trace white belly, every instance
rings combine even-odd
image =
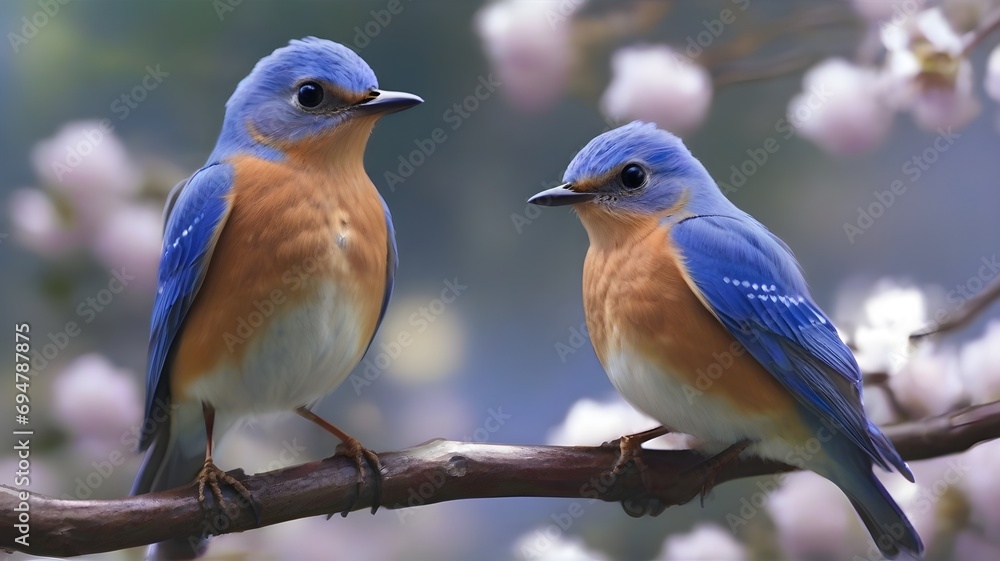
[[[359,320],[350,299],[331,281],[317,286],[315,297],[307,299],[308,304],[290,308],[291,304],[285,304],[247,340],[247,348],[239,361],[222,361],[212,374],[202,377],[191,386],[190,394],[194,400],[211,404],[217,411],[238,415],[284,411],[315,402],[330,393],[341,383],[360,360],[371,334],[359,332]]]
[[[658,366],[624,345],[619,351],[608,354],[607,371],[612,384],[627,401],[671,430],[691,435],[702,441],[701,450],[709,454],[717,453],[742,440],[754,442],[748,450],[750,454],[779,459],[786,458],[793,449],[789,444],[775,436],[782,433],[781,427],[767,417],[749,417],[738,412],[726,401],[703,392],[683,381],[684,377],[663,373]]]

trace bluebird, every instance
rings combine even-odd
[[[246,415],[293,410],[334,434],[358,466],[359,492],[365,481],[365,463],[373,469],[376,506],[380,465],[376,455],[347,434],[310,411],[309,407],[334,390],[365,354],[386,311],[397,263],[394,231],[388,208],[363,168],[363,156],[370,133],[379,117],[423,102],[413,94],[381,90],[371,67],[345,45],[311,37],[293,41],[259,61],[228,100],[221,134],[205,165],[173,190],[166,203],[164,240],[149,339],[145,419],[140,448],[148,451],[131,492],[137,494],[171,488],[197,481],[198,497],[204,507],[206,486],[221,506],[220,484],[229,484],[253,503],[246,487],[213,464],[213,439]],[[154,545],[148,553],[150,559],[196,558],[205,548],[201,539],[182,539]]]
[[[772,459],[809,469],[832,481],[846,494],[884,556],[894,558],[903,553],[918,557],[924,549],[918,534],[872,471],[872,465],[896,470],[913,482],[913,475],[887,437],[867,418],[862,406],[862,375],[853,355],[839,337],[835,327],[811,297],[797,261],[786,244],[725,198],[707,171],[677,137],[650,124],[634,122],[596,137],[575,156],[564,175],[564,184],[534,195],[528,202],[548,206],[573,205],[591,241],[584,264],[583,293],[586,322],[595,352],[616,389],[634,406],[664,425],[638,437],[643,440],[672,429],[701,439],[704,453]]]

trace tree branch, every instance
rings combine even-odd
[[[622,502],[629,515],[658,514],[667,506],[685,504],[698,495],[706,479],[705,458],[694,451],[646,450],[642,456],[648,469],[642,475],[631,467],[615,478],[608,473],[619,454],[618,445],[591,447],[518,446],[434,440],[406,450],[379,454],[384,467],[381,505],[392,510],[459,499],[505,497],[559,497]],[[205,519],[191,486],[153,494],[110,500],[63,500],[31,494],[29,548],[17,543],[19,490],[0,485],[0,546],[37,555],[66,556],[95,553],[139,546],[176,537],[231,533],[316,515],[364,509],[373,504],[370,488],[357,497],[354,463],[341,455],[319,461],[248,477],[239,470],[231,472],[249,488],[261,507],[260,522],[236,493],[226,487],[227,512]],[[885,429],[904,459],[917,460],[960,452],[980,442],[1000,437],[1000,401]],[[778,473],[796,469],[786,464],[754,459],[726,464],[714,479],[718,483],[749,476]],[[410,511],[400,510],[396,513],[404,520]]]
[[[969,298],[962,307],[952,316],[937,324],[916,332],[910,335],[910,340],[914,342],[929,336],[945,333],[967,325],[992,304],[1000,298],[1000,278],[994,280],[981,291]]]

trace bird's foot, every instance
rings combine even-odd
[[[373,471],[372,483],[373,497],[371,511],[373,515],[380,506],[382,477],[383,466],[377,454],[364,446],[355,438],[347,436],[342,439],[342,444],[337,447],[337,454],[341,454],[353,459],[358,470],[356,502],[361,495],[368,483],[365,473],[368,467]],[[353,503],[351,507],[341,513],[344,518],[353,507]]]
[[[718,454],[704,461],[699,467],[705,474],[700,494],[700,498],[701,506],[704,507],[704,500],[706,496],[714,487],[716,478],[725,466],[738,458],[741,453],[752,443],[748,440],[743,440],[730,446]]]
[[[666,434],[671,431],[663,426],[630,435],[625,435],[605,445],[617,445],[619,449],[619,456],[614,465],[611,471],[611,475],[615,477],[621,474],[630,462],[634,463],[641,476],[645,473],[646,467],[645,463],[642,458],[642,444],[653,439]]]
[[[215,465],[210,456],[205,462],[196,479],[198,486],[198,500],[206,516],[210,516],[210,508],[206,500],[205,488],[208,487],[219,508],[230,517],[234,517],[239,510],[236,508],[230,509],[223,497],[220,483],[228,484],[247,501],[253,511],[256,522],[260,525],[260,511],[259,506],[247,488],[238,480]]]

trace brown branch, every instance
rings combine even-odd
[[[1000,277],[993,280],[990,284],[967,300],[962,308],[953,315],[940,323],[914,333],[909,337],[912,342],[926,337],[955,330],[968,324],[993,303],[1000,298]]]
[[[694,451],[646,450],[642,456],[648,468],[643,478],[632,468],[613,478],[608,471],[618,458],[618,446],[581,447],[519,446],[434,440],[406,450],[379,454],[384,466],[382,503],[385,508],[400,509],[458,499],[505,497],[560,497],[622,502],[629,514],[659,513],[666,506],[684,504],[697,496],[706,479],[705,458]],[[204,518],[191,486],[153,494],[110,500],[64,500],[33,494],[30,499],[29,548],[15,542],[20,490],[0,485],[0,547],[38,555],[67,556],[96,553],[139,546],[175,537],[238,532],[259,527],[252,511],[227,487],[225,497],[231,509],[209,521]],[[260,527],[322,514],[369,508],[373,499],[369,488],[356,498],[356,474],[351,460],[338,455],[324,460],[248,477],[238,470],[232,473],[252,491],[261,508]],[[886,428],[904,459],[915,460],[960,452],[982,441],[1000,437],[1000,401],[916,422]],[[725,465],[714,480],[718,483],[744,477],[789,471],[795,468],[773,461],[745,460]],[[408,511],[397,512],[404,519]]]
[[[962,54],[968,56],[972,50],[991,34],[1000,28],[1000,8],[985,17],[979,28],[967,34],[963,39],[963,47]]]

